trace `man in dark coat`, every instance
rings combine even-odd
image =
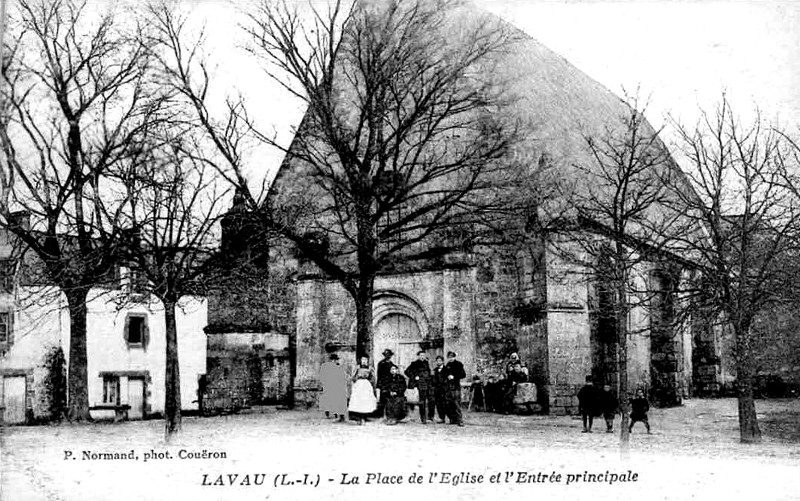
[[[422,424],[427,424],[428,420],[434,420],[434,412],[435,402],[431,384],[431,379],[432,373],[427,358],[427,353],[422,350],[417,353],[417,360],[413,361],[406,369],[405,374],[408,378],[408,388],[411,389],[417,388],[419,392],[419,413]]]
[[[448,361],[444,369],[447,383],[446,402],[446,413],[451,424],[455,424],[459,426],[463,426],[463,419],[461,407],[461,380],[465,378],[466,374],[462,363],[456,359],[456,353],[450,351],[447,355]]]
[[[436,364],[432,372],[431,379],[431,386],[434,399],[434,406],[439,418],[438,423],[445,423],[447,395],[447,380],[445,370],[444,358],[441,356],[436,356]],[[433,416],[433,410],[430,410],[430,415]]]
[[[601,395],[598,389],[593,384],[591,376],[586,376],[586,384],[578,391],[579,411],[581,414],[583,422],[583,433],[591,433],[594,416],[599,415],[601,410],[600,407]]]
[[[387,396],[388,396],[387,389],[388,382],[391,374],[391,367],[395,365],[391,360],[393,353],[391,349],[385,349],[383,352],[384,359],[378,362],[377,367],[377,378],[376,387],[380,392],[377,411],[376,411],[380,416],[384,416]]]

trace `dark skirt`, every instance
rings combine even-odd
[[[403,420],[407,415],[407,403],[405,397],[401,395],[397,396],[390,396],[387,398],[386,413],[387,418],[395,420]]]

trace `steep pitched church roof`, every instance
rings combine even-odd
[[[458,20],[451,23],[451,28],[456,32],[488,18],[497,23],[499,28],[512,30],[517,35],[509,50],[495,57],[493,69],[506,84],[510,104],[502,110],[529,130],[522,148],[529,157],[528,164],[534,169],[544,154],[554,168],[553,175],[571,189],[581,189],[582,183],[592,181],[575,167],[590,171],[596,163],[587,147],[586,137],[606,137],[609,131],[624,133],[623,125],[625,117],[630,117],[631,109],[621,98],[574,66],[563,57],[520,30],[471,4],[463,4],[454,13]],[[298,180],[292,174],[293,165],[291,155],[287,155],[274,180],[271,192],[285,194],[299,189],[290,183]],[[677,173],[687,192],[694,193],[679,168],[666,151],[666,146],[658,139],[654,144],[666,159],[663,169]],[[649,135],[655,132],[646,121],[640,132]],[[303,135],[302,122],[297,135]]]

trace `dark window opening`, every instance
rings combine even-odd
[[[129,345],[135,345],[144,346],[146,343],[147,325],[145,316],[132,315],[127,318],[126,325],[125,339]]]
[[[10,341],[11,327],[11,312],[0,312],[0,344],[6,344]]]

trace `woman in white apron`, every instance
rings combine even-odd
[[[356,418],[359,424],[363,424],[367,416],[375,411],[377,407],[377,402],[374,389],[375,381],[375,376],[374,371],[370,368],[368,357],[361,357],[359,366],[355,371],[352,378],[353,383],[348,409],[351,414]]]

